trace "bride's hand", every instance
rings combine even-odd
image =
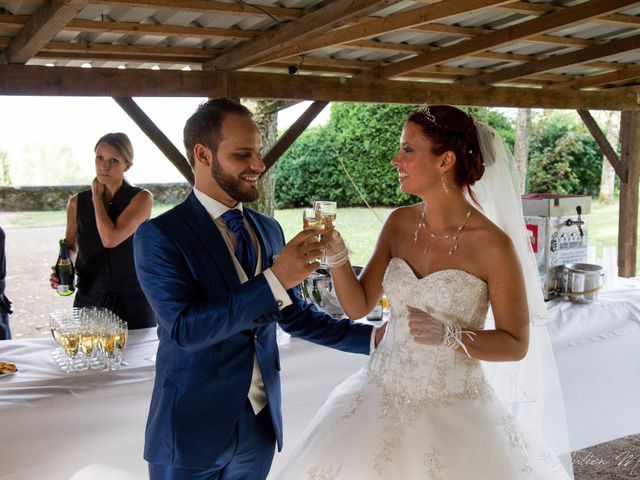
[[[445,334],[445,324],[435,318],[427,312],[411,306],[407,306],[408,314],[408,324],[411,335],[416,342],[420,344],[435,346],[442,346]]]
[[[340,254],[344,252],[347,248],[345,243],[339,232],[335,229],[331,229],[328,233],[324,234],[323,239],[324,246],[326,249],[326,253],[327,257],[332,257]]]
[[[323,245],[326,251],[326,258],[330,268],[335,268],[344,264],[349,260],[349,252],[347,247],[339,232],[333,229],[323,235]]]

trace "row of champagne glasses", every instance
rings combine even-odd
[[[303,208],[303,229],[318,229],[325,232],[334,229],[337,215],[337,203],[333,201],[328,201],[320,200],[314,202],[313,208]],[[326,254],[324,251],[320,260],[320,268],[328,268]]]
[[[52,354],[57,362],[66,373],[73,373],[91,370],[116,370],[127,363],[123,360],[122,353],[126,346],[128,335],[128,329],[127,322],[122,321],[117,315],[105,308],[85,307],[57,310],[50,314],[50,328],[52,335],[59,347]]]

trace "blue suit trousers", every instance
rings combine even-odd
[[[187,469],[149,463],[149,480],[262,480],[266,479],[270,469],[274,454],[275,446],[275,435],[268,406],[267,405],[255,416],[248,398],[234,433],[228,441],[213,467],[205,470]]]

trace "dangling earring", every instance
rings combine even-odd
[[[446,195],[447,194],[449,193],[449,190],[446,183],[445,177],[445,173],[443,172],[441,176],[442,180],[443,189]]]

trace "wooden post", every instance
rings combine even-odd
[[[637,239],[639,191],[640,171],[640,112],[623,111],[621,118],[621,137],[622,147],[621,160],[627,171],[627,180],[620,183],[619,233],[618,240],[618,269],[620,277],[634,277],[636,272]]]

